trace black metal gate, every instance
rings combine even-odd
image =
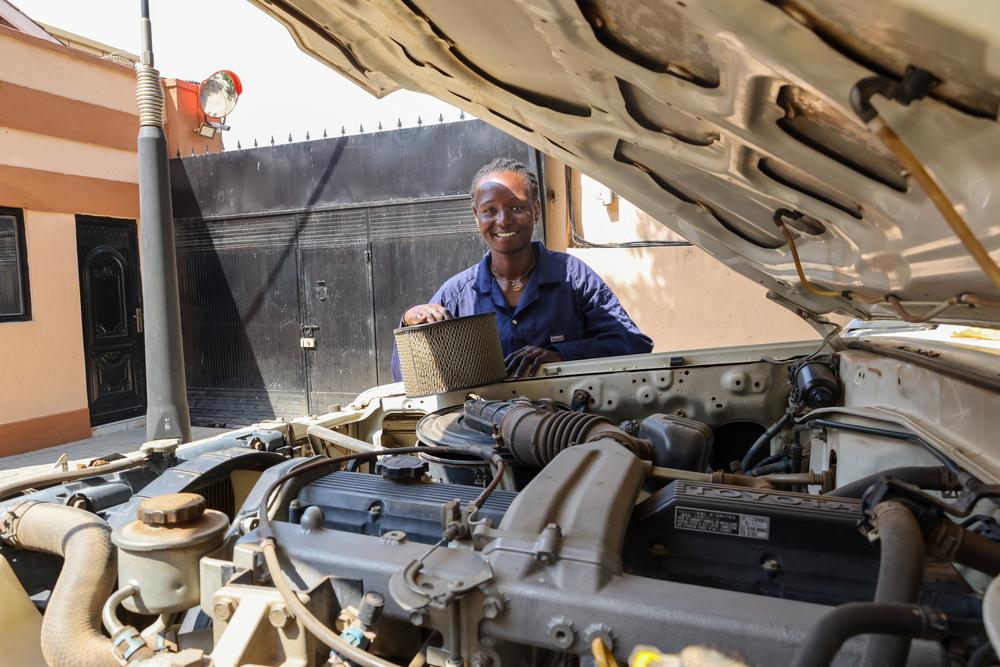
[[[469,179],[482,164],[497,156],[517,157],[540,172],[541,154],[480,121],[473,121],[171,160],[187,381],[192,420],[196,424],[239,424],[274,416],[287,417],[325,412],[330,404],[349,402],[363,389],[389,381],[393,330],[406,306],[426,301],[442,281],[481,258],[484,248],[471,215],[468,195]]]

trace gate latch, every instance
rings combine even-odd
[[[317,325],[310,325],[304,324],[300,326],[301,330],[300,347],[304,349],[316,349],[316,332],[320,327]]]

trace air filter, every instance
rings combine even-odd
[[[506,375],[503,354],[494,312],[395,329],[394,333],[407,397],[418,397],[450,392],[502,381]]]

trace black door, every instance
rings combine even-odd
[[[77,245],[88,398],[92,426],[144,415],[146,406],[144,359],[142,327],[141,290],[135,221],[77,216]]]
[[[301,336],[308,377],[307,397],[310,414],[322,414],[331,404],[351,402],[362,389],[376,384],[375,336],[370,265],[371,255],[367,230],[368,208],[350,208],[341,210],[314,212],[306,215],[303,231],[298,240],[301,311],[303,315]]]

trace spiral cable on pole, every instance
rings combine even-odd
[[[139,114],[139,120],[140,126],[153,126],[163,128],[165,121],[164,96],[159,72],[156,68],[142,64],[137,67],[137,75],[136,98]]]

